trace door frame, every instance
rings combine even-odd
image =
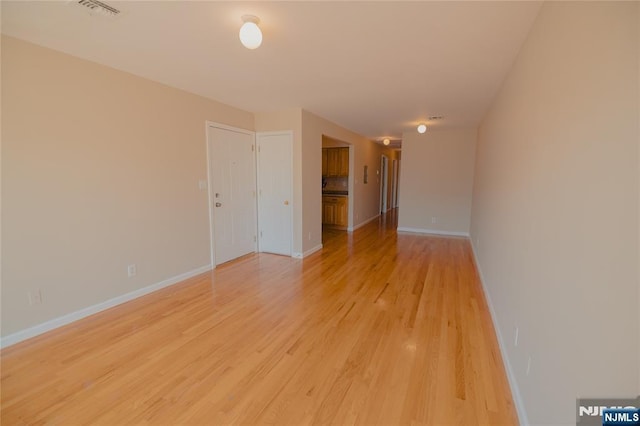
[[[401,159],[397,159],[397,171],[396,188],[395,207],[399,209],[400,199],[400,194],[399,196],[400,191],[400,187],[401,169]]]
[[[291,222],[290,220],[291,232],[290,234],[291,238],[290,245],[291,251],[289,255],[293,258],[294,236],[294,212],[295,208],[294,195],[294,172],[293,168],[294,154],[294,135],[292,130],[285,130],[283,131],[278,131],[256,132],[254,140],[255,144],[257,147],[258,137],[261,136],[276,136],[285,135],[290,136],[290,145],[291,159],[290,157],[291,171],[290,181],[291,183],[290,190],[291,198],[290,202],[291,206]],[[260,212],[261,206],[260,199],[260,195],[256,192],[257,212],[257,220],[258,220],[256,233],[257,237],[260,231]],[[259,191],[260,184],[259,180],[260,176],[259,162],[257,159],[259,152],[256,147],[256,190]],[[257,251],[262,253],[262,249],[260,246],[260,237],[257,238]]]
[[[388,159],[389,159],[386,155],[382,154],[381,156],[380,177],[380,196],[379,213],[384,214],[388,209],[389,200],[388,199]]]
[[[349,144],[349,165],[348,188],[348,220],[347,231],[353,231],[354,225],[354,209],[355,203],[354,193],[355,163],[355,147],[353,144]]]
[[[398,171],[398,160],[393,158],[392,163],[392,172],[391,177],[392,181],[391,186],[391,209],[392,209],[397,207],[397,203]]]
[[[214,128],[245,134],[252,137],[253,155],[253,161],[254,175],[257,179],[256,154],[256,133],[253,131],[206,120],[205,125],[205,140],[206,156],[207,178],[207,184],[208,204],[209,216],[210,258],[212,269],[216,269],[215,254],[215,226],[214,228],[213,189],[211,183],[212,173],[210,169],[211,159],[212,153],[209,149],[210,134],[209,129]],[[254,224],[254,251],[257,251],[258,208],[257,203],[257,184],[254,178],[254,199],[256,216],[256,220]]]

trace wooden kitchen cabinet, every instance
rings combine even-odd
[[[333,226],[346,229],[348,225],[348,197],[344,196],[323,196],[322,203],[322,210],[323,214],[322,217],[323,225]]]
[[[336,218],[336,225],[347,228],[348,224],[348,197],[340,197],[337,205]]]
[[[337,149],[333,148],[327,148],[327,172],[326,176],[333,177],[338,176],[339,168],[339,158]]]
[[[322,148],[322,176],[329,177],[347,177],[349,174],[349,148]]]
[[[349,148],[338,148],[338,176],[349,176]]]
[[[333,202],[328,199],[329,197],[323,197],[323,224],[332,225],[336,223],[337,211],[337,203]],[[329,200],[324,199],[326,198]]]
[[[327,176],[328,159],[327,158],[328,154],[328,150],[327,148],[323,148],[322,151],[322,176]]]

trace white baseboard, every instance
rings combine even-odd
[[[437,235],[450,236],[469,237],[469,233],[467,232],[447,231],[427,229],[422,228],[402,227],[398,227],[397,230],[399,232],[411,233],[426,234]]]
[[[475,246],[472,239],[470,239],[475,266],[478,272],[482,288],[488,305],[492,320],[493,325],[495,329],[502,358],[507,375],[510,388],[516,409],[520,426],[530,426],[522,397],[518,387],[516,379],[506,351],[506,346],[498,325],[497,318],[493,305],[480,264],[478,258]]]
[[[376,215],[362,222],[357,225],[348,228],[347,231],[352,232],[360,228],[373,221],[378,219],[380,216],[380,214],[376,214]]]
[[[303,253],[297,252],[292,253],[292,257],[299,259],[301,259],[307,257],[312,254],[322,249],[324,245],[320,244],[308,250]]]
[[[0,338],[0,348],[4,348],[60,327],[105,310],[161,289],[178,283],[192,277],[208,271],[212,269],[212,265],[206,265],[201,267],[148,286],[82,309],[62,316]]]

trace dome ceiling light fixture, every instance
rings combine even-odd
[[[390,143],[390,139],[388,138],[386,138],[383,140],[383,144],[386,146],[388,146]]]
[[[252,50],[257,48],[261,45],[262,41],[262,33],[258,25],[260,21],[259,18],[253,15],[243,15],[241,18],[243,22],[239,32],[239,37],[242,44],[248,49]]]
[[[417,128],[418,133],[422,134],[426,132],[427,128],[428,127],[424,124],[422,123],[418,125]]]

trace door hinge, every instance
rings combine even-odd
[[[256,236],[255,237],[255,234],[253,239],[255,243],[257,240]]]
[[[255,148],[255,146],[253,145],[251,145],[252,152],[254,152]]]

